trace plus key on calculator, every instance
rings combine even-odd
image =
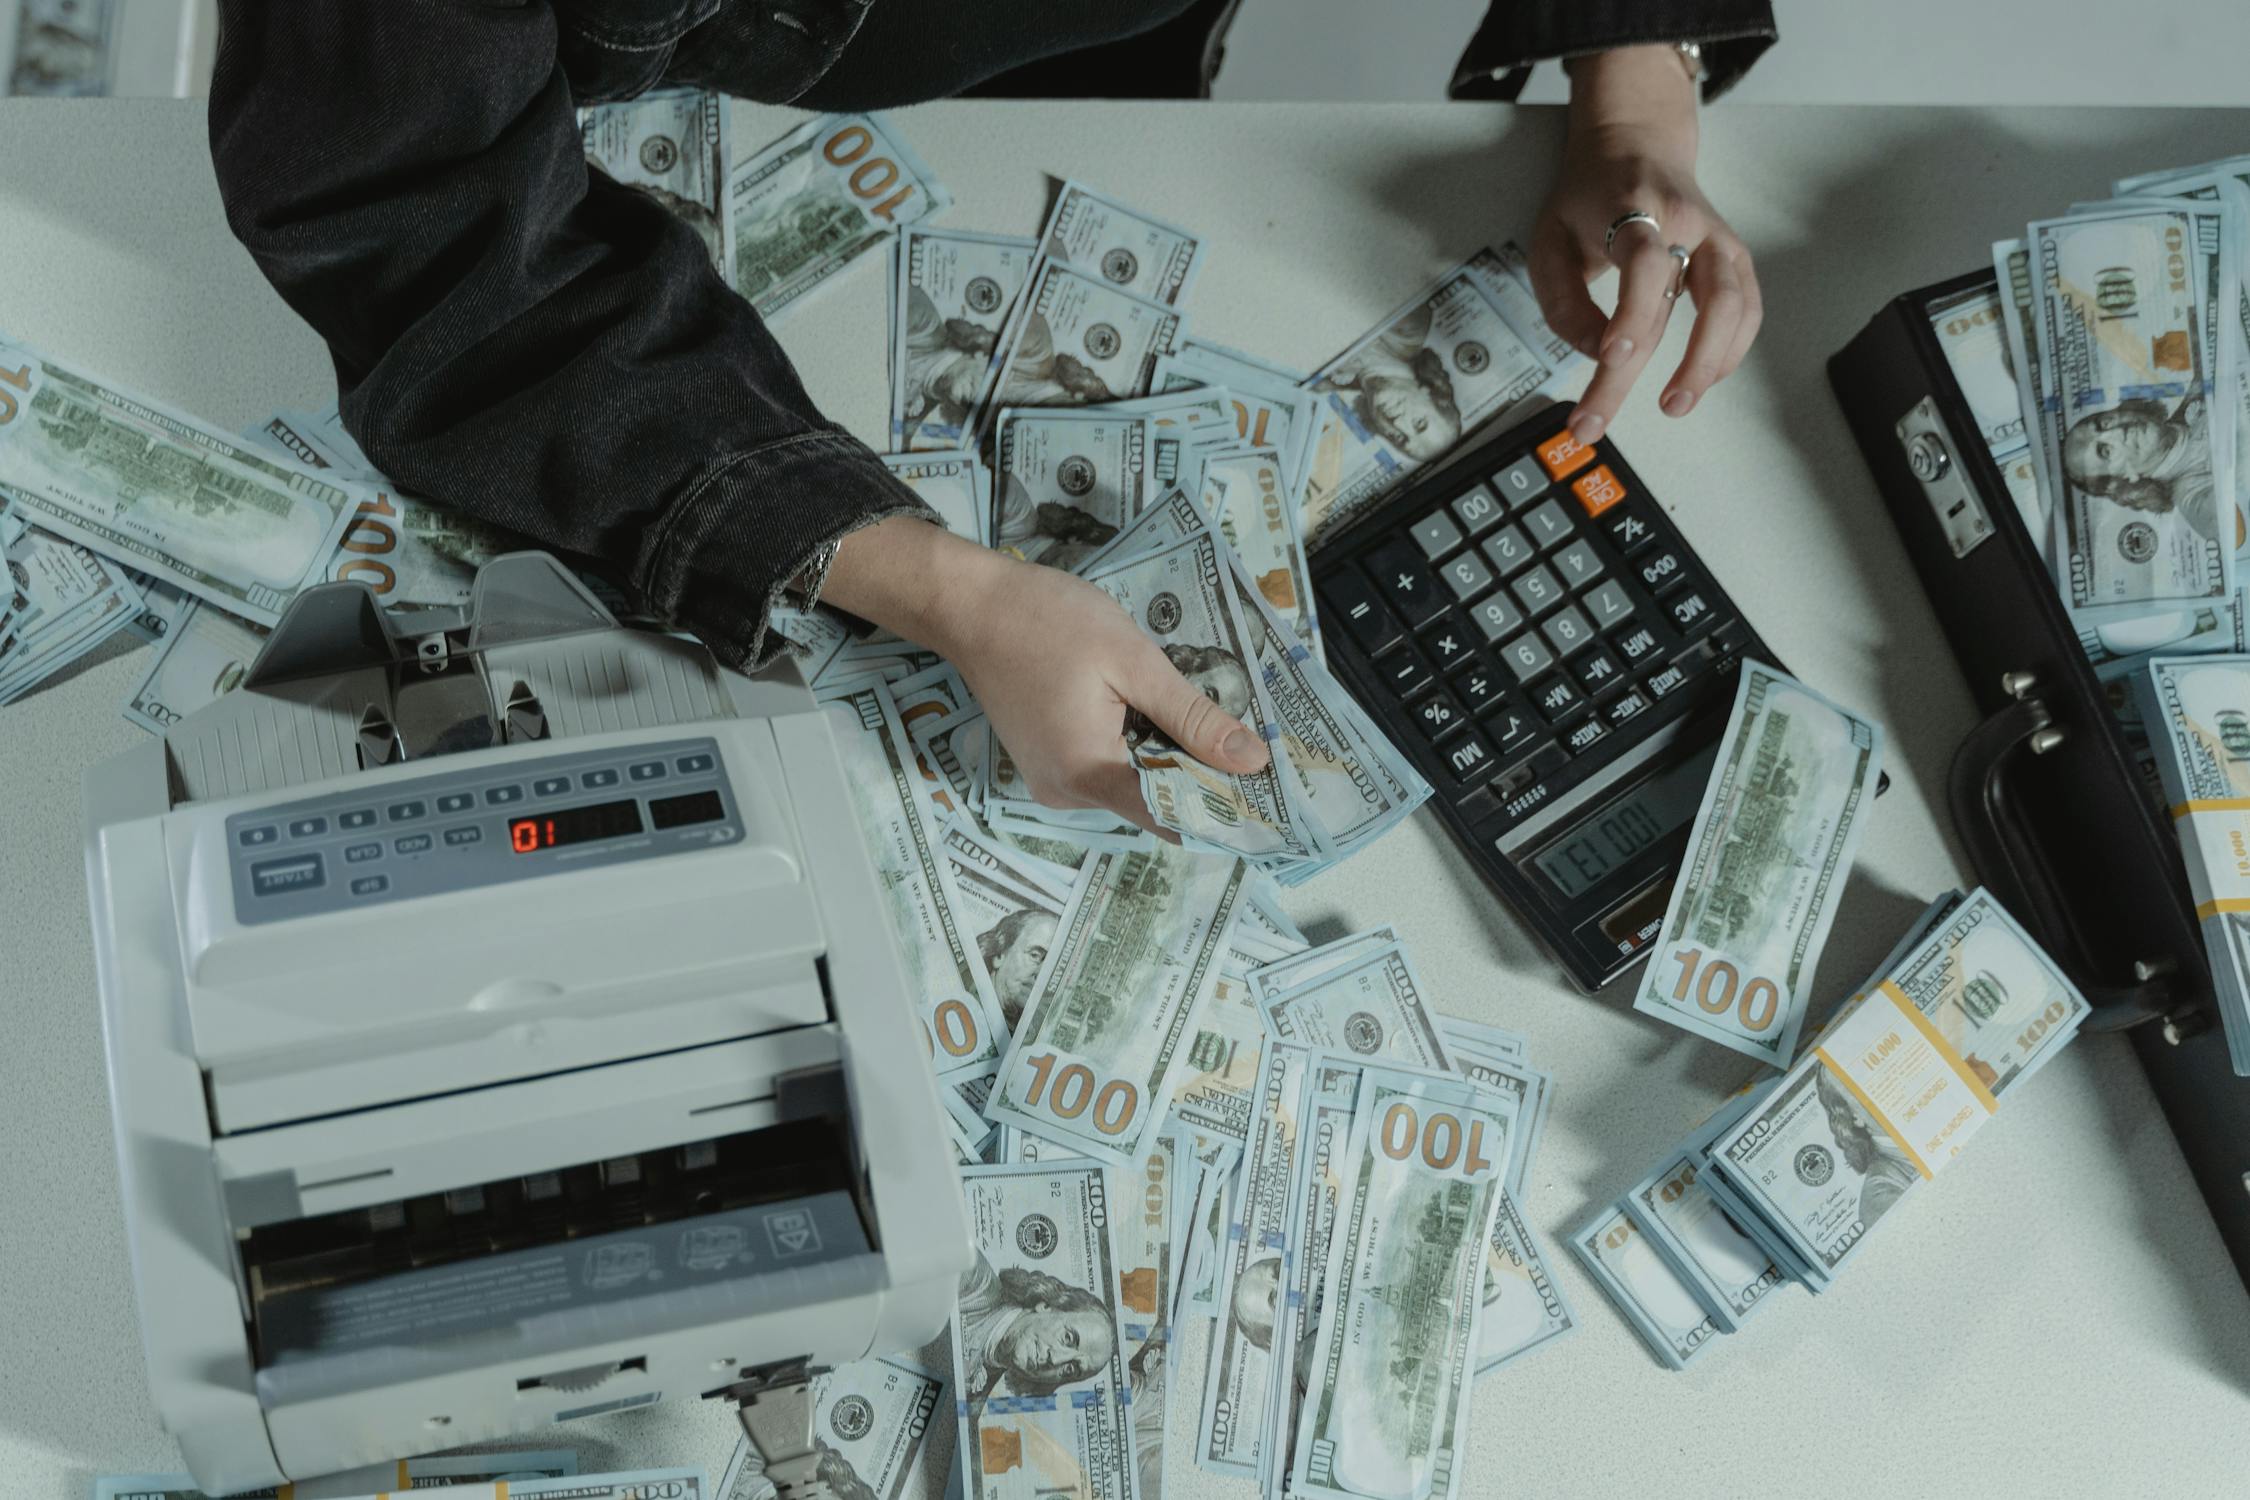
[[[1552,406],[1524,423],[1482,437],[1316,547],[1311,561],[1330,666],[1436,789],[1435,807],[1474,865],[1534,929],[1583,987],[1592,991],[1629,967],[1656,930],[1734,692],[1734,668],[1745,655],[1778,664],[1611,441],[1581,446],[1564,429],[1565,407]]]

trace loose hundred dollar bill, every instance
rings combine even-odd
[[[727,182],[725,209],[733,242],[732,284],[763,316],[772,317],[798,301],[888,234],[944,211],[952,195],[902,139],[886,115],[844,114],[813,118],[736,166]]]
[[[1174,351],[1184,325],[1183,313],[1125,292],[1092,273],[1043,259],[1017,307],[995,357],[985,411],[1014,406],[1082,405],[1144,395],[1150,391],[1156,359]]]
[[[1279,452],[1270,448],[1252,448],[1209,456],[1204,465],[1206,490],[1201,508],[1230,547],[1257,591],[1299,643],[1318,653],[1320,645],[1307,556],[1297,528],[1296,512]]]
[[[1280,1041],[1438,1070],[1451,1070],[1453,1063],[1428,1004],[1428,994],[1401,943],[1374,949],[1346,966],[1288,989],[1277,990],[1262,972],[1252,976],[1253,993],[1269,1035]]]
[[[1221,1269],[1219,1317],[1208,1356],[1196,1456],[1198,1466],[1215,1473],[1254,1479],[1263,1473],[1264,1444],[1271,1440],[1267,1415],[1275,1386],[1272,1362],[1285,1266],[1288,1198],[1310,1050],[1272,1042],[1264,1049],[1256,1089],[1256,1116],[1243,1161],[1236,1208],[1230,1218]]]
[[[1722,1331],[1689,1286],[1661,1255],[1624,1204],[1612,1204],[1574,1234],[1570,1245],[1584,1266],[1661,1361],[1673,1370],[1683,1370],[1698,1354],[1711,1347]]]
[[[1576,1315],[1561,1285],[1550,1272],[1539,1239],[1522,1216],[1512,1195],[1503,1190],[1494,1220],[1482,1290],[1482,1307],[1475,1368],[1480,1375],[1515,1361],[1560,1338],[1576,1327]]]
[[[1050,261],[1097,273],[1106,282],[1139,298],[1176,306],[1192,284],[1203,258],[1203,242],[1190,232],[1121,203],[1078,182],[1066,180],[1039,239],[1040,252]]]
[[[330,1475],[234,1493],[231,1500],[339,1500],[344,1497],[505,1481],[513,1484],[578,1475],[577,1457],[573,1450],[532,1450],[428,1455],[351,1469]],[[205,1494],[188,1474],[101,1475],[94,1480],[93,1500],[205,1500]],[[602,1484],[599,1475],[589,1482]]]
[[[1188,334],[1182,338],[1177,352],[1158,361],[1154,384],[1159,393],[1212,386],[1223,390],[1238,440],[1257,448],[1271,448],[1281,454],[1285,465],[1284,490],[1294,501],[1301,493],[1325,403],[1321,397],[1303,388],[1306,376]]]
[[[1218,976],[1247,872],[1240,860],[1217,859],[1162,845],[1148,852],[1102,853],[1088,861],[1025,1011],[1003,1057],[986,1115],[1123,1166],[1135,1159],[1143,1138],[1157,1126],[1172,1077]]]
[[[2030,224],[2025,235],[2035,306],[2036,357],[2046,402],[2037,420],[2045,471],[2056,479],[2056,579],[2071,610],[2146,615],[2152,605],[2226,601],[2234,592],[2233,405],[2212,399],[2233,380],[2233,342],[2219,339],[2218,306],[2232,278],[2225,206],[2182,201],[2176,206],[2136,203]]]
[[[861,1500],[938,1500],[946,1484],[928,1461],[931,1435],[940,1424],[946,1383],[938,1377],[895,1358],[870,1358],[839,1366],[812,1378],[813,1437],[818,1458],[817,1480],[833,1495]],[[713,1493],[714,1500],[775,1500],[779,1490],[766,1475],[764,1459],[745,1437],[739,1439]]]
[[[1814,966],[1834,919],[1881,772],[1883,731],[1763,663],[1745,661],[1728,725],[1634,1008],[1778,1068],[1792,1059],[1809,1001]]]
[[[601,1474],[511,1481],[495,1481],[463,1485],[449,1483],[440,1489],[446,1500],[703,1500],[712,1494],[701,1470],[682,1468],[653,1468]],[[373,1492],[350,1500],[384,1500],[388,1492]]]
[[[1146,1137],[1141,1155],[1131,1168],[1109,1168],[1109,1201],[1117,1253],[1119,1317],[1131,1394],[1131,1421],[1140,1500],[1160,1500],[1163,1479],[1174,1268],[1171,1226],[1172,1180],[1178,1169],[1178,1137],[1167,1129]]]
[[[1370,1064],[1363,1071],[1347,1157],[1343,1203],[1329,1252],[1319,1329],[1292,1461],[1290,1490],[1303,1496],[1427,1496],[1432,1500],[1477,1493],[1466,1472],[1466,1420],[1479,1338],[1486,1247],[1500,1198],[1504,1123],[1485,1106],[1483,1092],[1462,1079]]]
[[[318,583],[363,493],[359,488],[256,450],[176,409],[116,387],[0,336],[0,481],[24,519],[204,598],[241,617],[270,626],[302,589]]]
[[[998,1004],[1002,1035],[1012,1034],[1031,998],[1070,896],[1070,883],[1057,892],[1017,861],[1011,852],[983,839],[964,818],[954,817],[942,826],[941,847],[953,875],[958,917],[969,931],[972,956],[987,974]]]
[[[1415,295],[1307,381],[1307,389],[1325,398],[1328,409],[1307,469],[1301,525],[1308,545],[1349,522],[1402,482],[1406,474],[1449,453],[1468,431],[1543,389],[1577,357],[1546,325],[1527,282],[1521,251],[1511,244],[1480,252]]]
[[[1270,1500],[1288,1495],[1298,1426],[1310,1381],[1314,1346],[1321,1323],[1329,1253],[1339,1215],[1344,1211],[1345,1173],[1362,1069],[1332,1055],[1312,1059],[1302,1079],[1284,1225],[1283,1287],[1272,1336],[1272,1389],[1268,1399],[1268,1435],[1261,1449],[1261,1487]]]
[[[1119,1298],[1115,1226],[1104,1167],[1085,1160],[965,1169],[961,1180],[976,1258],[959,1283],[951,1334],[958,1447],[967,1496],[977,1500],[1012,1500],[1027,1494],[1076,1500],[1139,1500],[1139,1479],[1128,1350]]]
[[[909,226],[902,230],[894,248],[891,315],[891,427],[893,448],[905,451],[953,448],[971,438],[971,420],[985,394],[998,342],[1034,264],[1034,241],[1028,238]]]
[[[497,556],[538,545],[520,534],[413,495],[402,493],[385,477],[371,470],[356,447],[337,442],[338,430],[300,413],[278,412],[245,436],[312,468],[334,472],[363,486],[326,576],[328,581],[361,583],[372,591],[379,603],[392,607],[458,607],[469,603],[478,569]]]
[[[1978,286],[1931,304],[1927,314],[1939,347],[1976,422],[1983,442],[1996,457],[2024,447],[2028,441],[2023,407],[2018,398],[2017,380],[2006,339],[2005,316],[1999,291]]]
[[[1886,979],[1827,1026],[1816,1044],[1740,1122],[1712,1142],[1706,1157],[1745,1203],[1796,1250],[1818,1279],[1831,1279],[1899,1200],[1955,1158],[1997,1108],[1999,1099],[2042,1066],[2075,1034],[2089,1007],[2070,983],[1988,892],[1980,888],[1950,912]]]
[[[1209,1135],[1173,1120],[1165,1126],[1181,1137],[1181,1169],[1174,1204],[1175,1272],[1174,1324],[1189,1312],[1210,1316],[1215,1313],[1216,1281],[1225,1228],[1243,1149],[1242,1143],[1227,1137]]]
[[[699,90],[665,90],[625,102],[596,105],[580,111],[582,148],[589,161],[617,182],[644,192],[687,222],[702,239],[716,266],[724,273],[733,260],[723,197],[731,162],[729,101],[720,94]]]
[[[17,12],[6,93],[19,96],[92,97],[107,95],[112,85],[117,24],[126,0],[16,0]]]
[[[1197,1029],[1172,1087],[1168,1113],[1197,1132],[1246,1145],[1254,1108],[1255,1083],[1266,1032],[1251,998],[1250,979],[1231,964],[1223,964],[1211,998],[1198,1017]],[[1245,901],[1241,923],[1248,925],[1251,908]]]
[[[2139,683],[2140,703],[2168,809],[2175,827],[2211,971],[2220,1015],[2237,1075],[2250,1075],[2250,870],[2246,870],[2243,851],[2250,848],[2250,656],[2232,655],[2155,660]]]
[[[1076,569],[1141,513],[1149,496],[1150,423],[1145,417],[1089,412],[1008,409],[997,417],[990,535],[993,545],[1029,560],[1068,570]]]
[[[152,655],[144,677],[128,696],[122,712],[128,720],[159,735],[187,715],[209,705],[241,684],[265,641],[266,633],[197,599]]]
[[[879,680],[853,679],[824,696],[859,822],[883,888],[890,922],[904,958],[926,1044],[938,1073],[941,1097],[952,1091],[953,1076],[989,1073],[1006,1033],[985,967],[970,951],[975,940],[959,918],[960,899],[949,862],[938,854],[923,807],[919,772],[888,690]],[[981,1127],[969,1133],[960,1117],[948,1109],[969,1145],[983,1134]]]

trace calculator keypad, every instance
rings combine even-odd
[[[1683,544],[1659,524],[1653,496],[1634,494],[1600,444],[1587,448],[1560,432],[1427,502],[1369,540],[1356,566],[1339,567],[1321,581],[1322,605],[1373,663],[1381,683],[1433,753],[1460,806],[1492,817],[1542,800],[1518,796],[1609,744],[1694,682],[1717,655],[1703,638],[1722,622],[1723,600],[1701,575]]]

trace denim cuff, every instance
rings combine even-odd
[[[1716,99],[1735,83],[1778,37],[1770,0],[1672,0],[1656,5],[1644,0],[1577,0],[1566,11],[1551,5],[1500,2],[1493,5],[1457,65],[1448,92],[1455,99],[1513,100],[1520,92],[1534,62],[1575,57],[1635,45],[1697,43],[1702,47],[1704,100]]]
[[[901,513],[942,524],[936,513],[890,472],[867,446],[837,429],[820,429],[733,454],[710,469],[646,531],[632,580],[660,616],[698,635],[722,663],[739,671],[755,670],[785,647],[779,636],[768,631],[770,612],[780,604],[809,607],[816,599],[842,539],[864,526]]]

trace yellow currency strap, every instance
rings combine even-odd
[[[2195,913],[2200,920],[2216,914],[2250,912],[2250,898],[2236,897],[2215,898],[2200,904],[2195,908]]]
[[[2200,812],[2250,812],[2250,797],[2238,798],[2222,798],[2192,799],[2173,805],[2170,811],[2175,820]]]
[[[1880,1125],[1925,1181],[1934,1176],[1920,1155],[1848,1072],[1838,1064],[1824,1046],[1814,1050],[1820,1061],[1853,1096],[1869,1117]]]
[[[1988,1116],[1997,1112],[1997,1101],[1956,1050],[1894,981],[1884,980],[1876,989],[1916,1030],[1984,1108]],[[1816,1049],[1816,1055],[1874,1121],[1878,1122],[1925,1180],[1933,1174],[1920,1154],[1850,1074],[1836,1062],[1824,1046]]]

